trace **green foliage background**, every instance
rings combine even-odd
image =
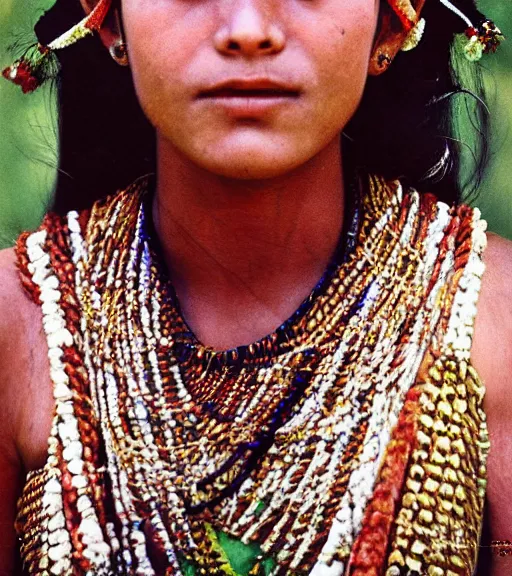
[[[54,100],[49,90],[45,88],[29,96],[23,96],[18,88],[3,80],[0,84],[0,247],[11,246],[20,231],[36,227],[49,203],[54,184],[57,159],[56,109]],[[497,55],[485,58],[483,62],[490,97],[489,101],[493,122],[493,157],[487,177],[473,203],[479,206],[489,223],[490,230],[512,239],[512,179],[508,173],[512,153],[512,11],[510,3],[493,0],[481,0],[480,5],[483,11],[495,20],[511,40],[504,43]],[[40,14],[52,5],[54,0],[0,0],[0,70],[11,62],[8,46],[19,38],[25,42]]]

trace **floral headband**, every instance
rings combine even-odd
[[[17,60],[10,66],[3,70],[2,75],[7,79],[20,86],[24,94],[32,92],[49,79],[55,78],[58,71],[58,64],[56,52],[66,48],[96,31],[100,30],[111,7],[113,0],[99,0],[92,12],[76,25],[46,46],[39,43],[32,46]],[[467,59],[471,61],[478,61],[484,53],[495,52],[500,43],[504,38],[501,32],[492,21],[484,18],[474,22],[449,0],[437,0],[453,13],[463,20],[467,27],[464,33],[460,35],[458,44]],[[397,15],[408,34],[401,50],[407,51],[417,46],[422,36],[425,26],[425,19],[419,19],[409,0],[387,0],[389,5]]]

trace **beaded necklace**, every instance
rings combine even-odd
[[[90,214],[69,213],[65,222],[49,216],[39,232],[21,237],[17,247],[22,277],[33,298],[42,305],[56,406],[44,476],[29,476],[17,523],[22,539],[22,554],[32,574],[185,574],[187,567],[202,575],[236,575],[219,543],[219,533],[260,548],[250,574],[335,576],[373,574],[462,574],[475,565],[485,489],[485,464],[488,445],[482,402],[484,390],[468,359],[482,267],[480,256],[486,242],[478,212],[465,207],[450,209],[431,196],[403,190],[399,183],[372,177],[362,203],[362,219],[356,248],[325,278],[295,315],[275,332],[252,345],[221,353],[202,346],[190,333],[148,238],[144,207],[148,184],[143,180],[93,208]],[[30,532],[38,521],[39,537]]]

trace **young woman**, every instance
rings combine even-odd
[[[449,61],[454,34],[468,30],[460,48],[471,58],[494,46],[497,33],[490,23],[482,24],[472,1],[420,0],[122,0],[122,5],[81,0],[89,18],[63,38],[19,61],[5,74],[28,91],[47,76],[44,59],[92,29],[133,80],[137,99],[152,129],[141,120],[128,83],[110,71],[92,78],[79,61],[62,62],[61,173],[70,174],[88,190],[87,210],[47,216],[39,232],[26,234],[0,256],[1,531],[0,574],[20,574],[19,550],[28,574],[446,575],[506,576],[511,570],[510,558],[488,554],[492,540],[512,539],[512,516],[509,462],[512,452],[508,376],[512,367],[512,250],[509,242],[486,233],[477,211],[457,204],[458,153],[447,114],[451,94],[460,89]],[[60,180],[55,211],[83,207]],[[128,176],[142,176],[154,159],[155,171],[117,194]],[[73,1],[61,0],[47,22]],[[481,538],[485,499],[489,527]],[[105,192],[111,196],[92,205]]]

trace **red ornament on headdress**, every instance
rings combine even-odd
[[[419,18],[418,14],[411,4],[410,0],[388,0],[388,3],[393,10],[397,15],[401,22],[405,30],[408,32],[417,24]]]
[[[23,55],[10,66],[3,70],[2,75],[15,84],[20,86],[24,93],[32,92],[49,79],[55,77],[58,66],[55,52],[69,46],[100,29],[112,4],[112,0],[99,0],[94,9],[79,23],[46,46],[39,44],[32,45]]]

